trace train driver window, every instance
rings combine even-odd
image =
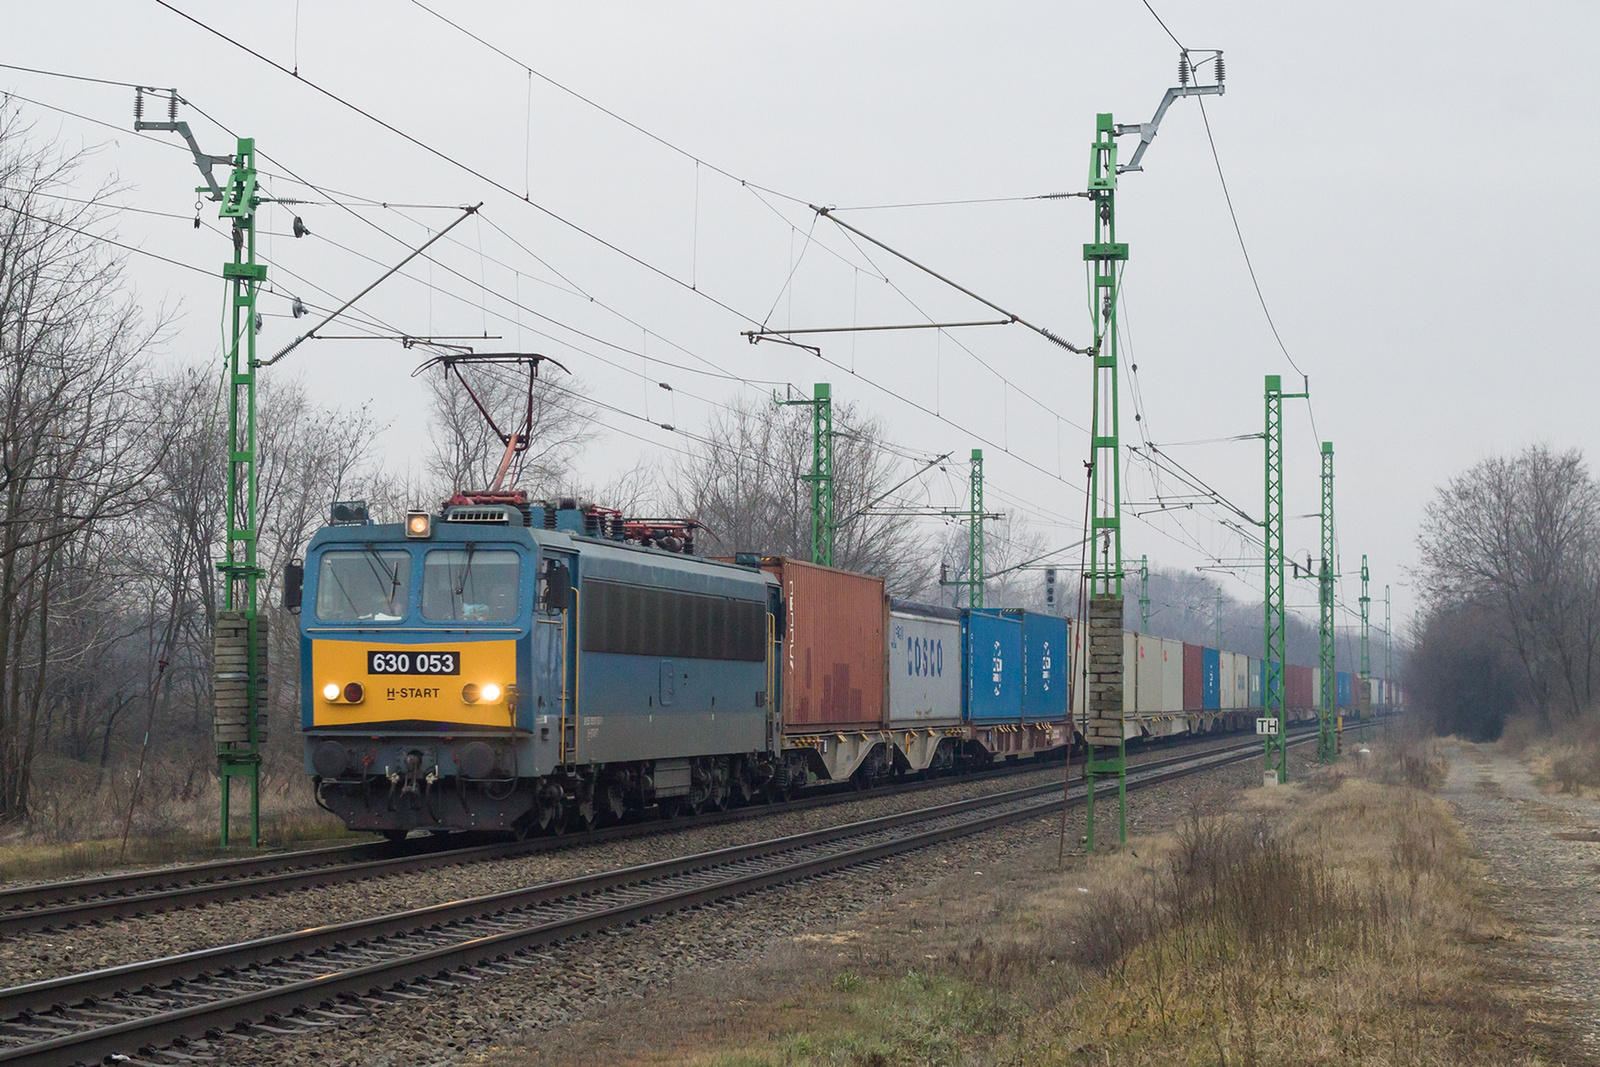
[[[411,554],[406,551],[383,551],[370,546],[363,550],[331,550],[323,554],[318,569],[316,612],[318,619],[324,621],[353,621],[398,622],[406,615],[409,603]]]
[[[503,549],[481,549],[469,544],[463,549],[440,549],[427,552],[423,564],[422,614],[424,618],[433,621],[504,622],[516,620],[520,577],[520,555],[515,551]]]

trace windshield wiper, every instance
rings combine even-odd
[[[395,598],[398,591],[399,581],[399,560],[396,560],[392,572],[384,562],[374,543],[365,543],[365,551],[370,555],[369,566],[389,580],[389,590],[385,598],[388,614],[395,614]]]
[[[468,542],[465,546],[465,552],[466,558],[461,572],[460,579],[453,590],[455,602],[455,614],[459,617],[464,607],[464,591],[468,581],[475,552],[475,543]]]

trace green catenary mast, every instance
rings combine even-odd
[[[1367,556],[1363,553],[1361,566],[1360,627],[1360,646],[1359,671],[1361,690],[1358,699],[1354,701],[1360,718],[1365,721],[1370,715],[1370,633],[1369,620],[1370,614],[1369,573]]]
[[[983,454],[982,449],[972,449],[970,459],[970,509],[968,583],[968,603],[971,608],[982,608],[984,604],[984,495]]]
[[[1265,545],[1265,564],[1263,690],[1264,719],[1275,720],[1276,732],[1265,736],[1265,773],[1280,783],[1287,782],[1286,731],[1284,669],[1286,650],[1286,614],[1284,563],[1283,399],[1305,398],[1309,393],[1284,394],[1280,375],[1266,375],[1265,380],[1265,501],[1263,526]]]
[[[1142,170],[1142,160],[1171,104],[1179,98],[1224,93],[1222,53],[1212,51],[1202,63],[1214,63],[1215,85],[1190,86],[1195,66],[1188,51],[1180,54],[1179,86],[1168,89],[1150,123],[1116,124],[1111,114],[1098,114],[1091,150],[1087,193],[1094,215],[1094,241],[1082,247],[1088,269],[1088,300],[1093,329],[1093,385],[1090,436],[1090,484],[1089,567],[1084,579],[1088,594],[1087,684],[1086,843],[1091,852],[1095,846],[1094,799],[1096,775],[1111,774],[1117,778],[1119,841],[1126,841],[1126,770],[1123,713],[1124,668],[1122,652],[1124,577],[1122,550],[1117,305],[1122,263],[1128,259],[1128,244],[1116,241],[1115,200],[1119,174]],[[1127,162],[1119,165],[1116,137],[1137,133],[1140,142]]]
[[[813,465],[811,473],[801,477],[812,485],[812,506],[811,562],[832,567],[836,527],[834,517],[834,438],[830,383],[815,383],[813,399],[777,400],[782,405],[802,405],[811,407],[813,416]]]
[[[258,617],[259,582],[264,573],[258,562],[256,387],[256,299],[267,269],[256,260],[256,210],[264,198],[258,192],[253,138],[238,138],[234,156],[214,156],[202,153],[187,123],[177,120],[178,93],[166,93],[167,120],[147,122],[143,119],[145,90],[136,89],[134,131],[176,132],[185,140],[206,183],[195,191],[220,204],[219,217],[231,225],[233,257],[221,270],[226,283],[230,328],[225,378],[229,402],[225,512],[225,557],[218,565],[223,575],[223,616],[239,632],[228,654],[238,662],[216,663],[217,753],[221,795],[220,843],[227,847],[230,839],[230,784],[235,777],[245,779],[250,789],[251,845],[259,846],[259,784],[266,690],[264,620]],[[219,164],[232,167],[226,187],[217,184],[213,169]],[[219,619],[219,658],[224,623]],[[224,709],[223,701],[243,705]],[[223,719],[232,720],[224,732]]]
[[[1384,630],[1385,642],[1385,669],[1383,677],[1384,687],[1383,700],[1386,705],[1392,699],[1388,690],[1392,682],[1392,655],[1390,586],[1386,583],[1384,600],[1385,608]]]
[[[1149,633],[1150,604],[1149,591],[1149,575],[1147,555],[1142,555],[1140,565],[1140,633]]]
[[[1322,763],[1333,762],[1338,753],[1339,741],[1336,682],[1334,577],[1333,570],[1334,548],[1334,450],[1331,442],[1322,442],[1321,561],[1319,580],[1319,629],[1320,647],[1319,670],[1320,677],[1318,757]]]
[[[1086,760],[1086,846],[1095,849],[1095,778],[1102,774],[1115,775],[1118,785],[1118,839],[1126,841],[1126,765],[1121,716],[1125,665],[1121,661],[1120,631],[1123,593],[1117,331],[1116,319],[1119,264],[1128,257],[1128,245],[1115,242],[1115,195],[1118,177],[1116,131],[1111,114],[1097,116],[1097,136],[1091,147],[1088,189],[1094,215],[1094,243],[1084,245],[1083,255],[1090,268],[1089,308],[1094,329],[1090,469],[1089,569],[1087,575],[1089,621],[1086,704],[1089,720],[1114,723],[1114,734],[1091,727]]]

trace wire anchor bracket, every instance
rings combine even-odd
[[[1180,56],[1179,75],[1180,85],[1167,90],[1153,117],[1149,122],[1133,124],[1116,124],[1113,129],[1114,136],[1138,135],[1141,141],[1127,162],[1117,167],[1117,173],[1142,172],[1142,157],[1153,141],[1166,112],[1177,99],[1210,95],[1222,95],[1225,91],[1225,70],[1221,50],[1210,50],[1206,57],[1196,62],[1190,51],[1186,50]],[[1207,85],[1189,85],[1190,72],[1198,73],[1198,68],[1209,63],[1213,65],[1214,82]]]

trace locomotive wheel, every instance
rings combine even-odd
[[[549,823],[549,830],[555,836],[561,836],[565,834],[568,828],[571,812],[570,804],[563,800],[552,811]]]

